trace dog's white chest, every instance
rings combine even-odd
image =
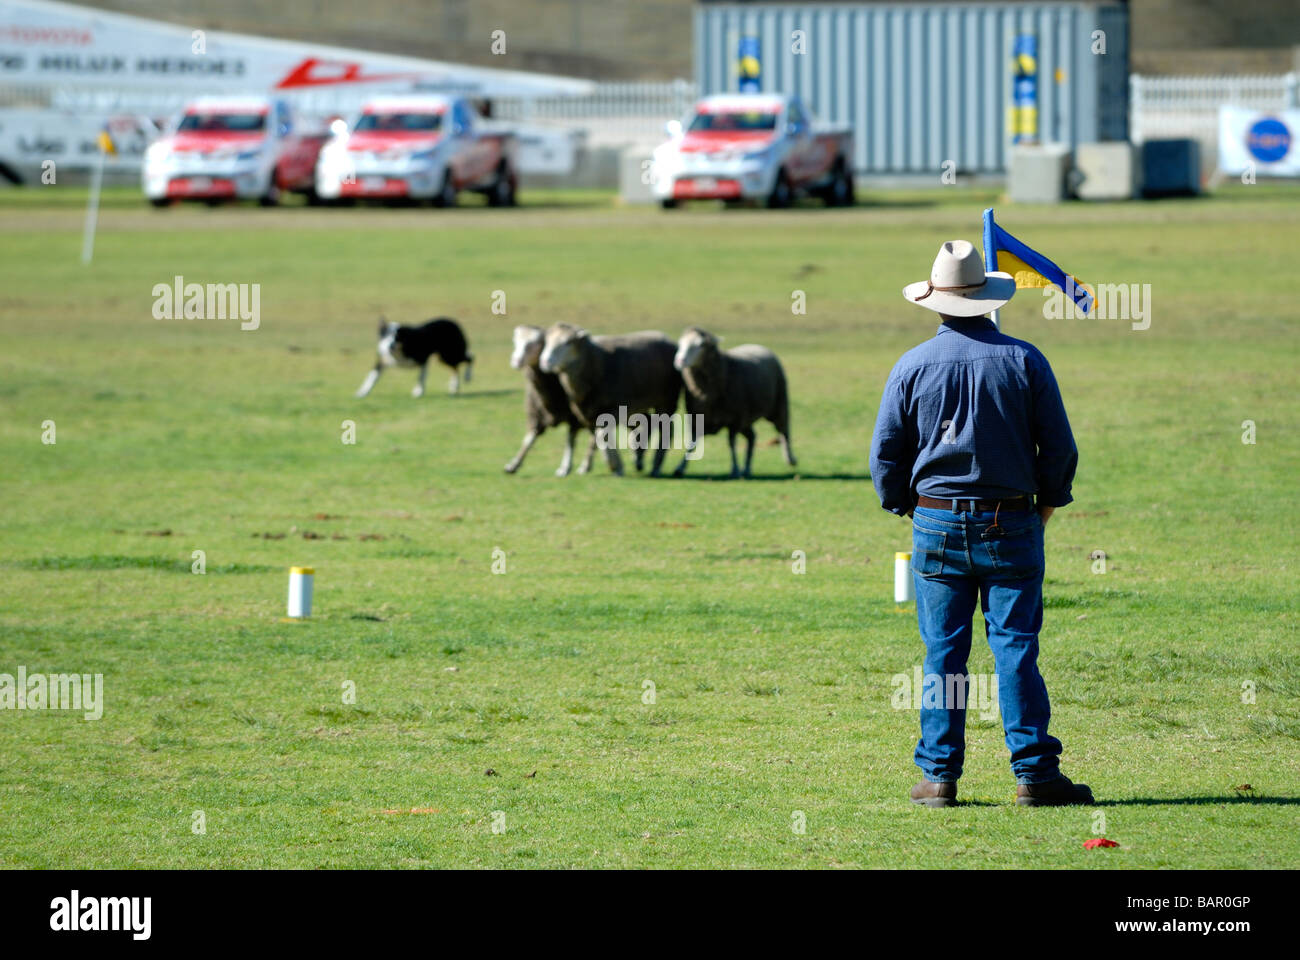
[[[395,334],[388,334],[380,339],[378,346],[378,352],[384,366],[409,366],[414,365],[412,361],[404,355],[401,345],[397,340]]]

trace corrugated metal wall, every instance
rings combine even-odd
[[[735,90],[736,49],[741,35],[761,38],[762,90],[800,94],[822,120],[851,125],[854,131],[857,171],[869,174],[940,173],[949,159],[964,173],[1005,172],[1007,151],[1006,116],[1011,96],[1011,43],[1018,32],[1038,34],[1039,139],[1069,144],[1127,137],[1128,10],[1119,4],[1069,3],[855,4],[699,4],[695,13],[695,73],[701,95]],[[1106,54],[1092,54],[1093,30],[1106,32]],[[795,30],[805,30],[806,53],[794,54],[792,39]]]

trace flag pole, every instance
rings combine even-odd
[[[997,270],[997,257],[994,236],[994,229],[993,208],[986,208],[983,213],[983,241],[986,272],[993,272]],[[1000,330],[1000,310],[995,309],[991,314],[991,319],[996,329]]]

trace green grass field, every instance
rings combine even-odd
[[[1001,223],[1091,283],[1151,283],[1151,328],[1135,332],[1127,320],[1046,320],[1033,290],[1004,310],[1004,329],[1035,342],[1054,364],[1082,453],[1073,503],[1051,521],[1042,659],[1068,775],[1093,785],[1095,809],[1017,809],[999,723],[971,718],[963,807],[938,812],[909,805],[917,714],[891,708],[891,677],[921,662],[914,612],[892,603],[893,552],[910,546],[908,524],[880,511],[865,466],[880,389],[897,355],[934,332],[934,318],[901,300],[903,283],[924,277],[942,239],[979,239],[979,212],[998,197],[969,189],[869,195],[852,211],[619,210],[602,193],[536,194],[524,209],[147,209],[131,190],[107,194],[93,265],[79,264],[83,191],[66,188],[0,192],[0,672],[103,673],[104,718],[58,711],[0,710],[0,867],[1294,867],[1300,859],[1300,655],[1297,651],[1297,306],[1294,269],[1300,190],[1255,185],[1192,201],[1029,208],[997,204]],[[711,437],[687,481],[595,474],[556,480],[560,437],[543,436],[518,476],[501,473],[523,434],[521,377],[507,365],[511,326],[567,320],[604,332],[697,325],[778,351],[792,383],[795,477],[761,425],[754,482],[726,482],[726,443]],[[461,318],[478,358],[473,384],[449,399],[440,370],[417,402],[412,371],[389,372],[366,401],[351,399],[371,363],[377,314],[408,323],[443,313]],[[191,282],[261,284],[261,328],[242,332],[236,320],[155,320],[152,288],[178,275]],[[289,565],[316,568],[315,617],[306,623],[282,622]],[[979,628],[971,671],[993,669]],[[1083,840],[1105,833],[1119,848],[1084,851]],[[791,315],[795,290],[806,292],[807,315]],[[206,553],[206,575],[190,573],[194,550]],[[356,422],[356,444],[341,443],[343,420]],[[792,552],[806,553],[807,573],[792,573]]]

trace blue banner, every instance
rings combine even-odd
[[[1032,143],[1038,141],[1038,80],[1037,37],[1033,34],[1018,34],[1013,42],[1013,99],[1010,128],[1013,143]]]
[[[758,93],[761,88],[761,66],[760,41],[758,37],[750,36],[744,36],[739,39],[738,56],[739,93]]]

